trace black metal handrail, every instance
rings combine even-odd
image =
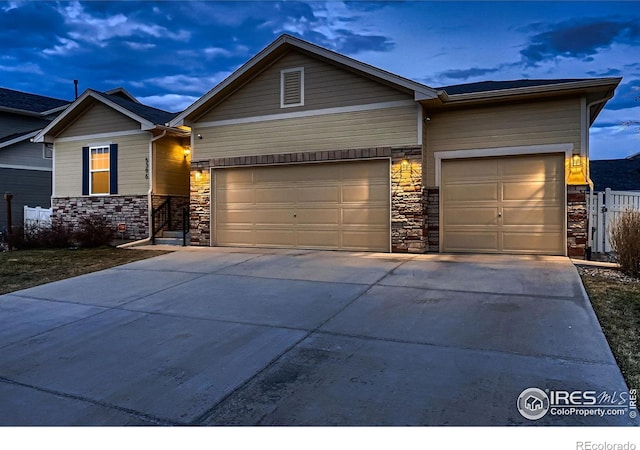
[[[189,224],[189,208],[184,207],[182,213],[182,222],[183,242],[183,246],[186,246],[187,235],[189,232],[190,225]]]
[[[171,227],[171,197],[167,197],[167,199],[156,208],[152,208],[151,221],[152,219],[151,230],[151,240],[152,244],[155,244],[155,238],[157,233],[163,230],[165,226]]]

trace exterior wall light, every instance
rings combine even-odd
[[[191,147],[189,146],[185,146],[183,149],[184,158],[186,159],[191,153]]]
[[[571,166],[574,167],[579,167],[583,164],[582,163],[580,155],[576,154],[575,153],[572,157],[571,162]]]

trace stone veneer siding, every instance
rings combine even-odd
[[[436,187],[431,187],[429,188],[425,188],[424,197],[425,225],[425,229],[424,233],[427,239],[427,252],[439,252],[439,210],[440,190]]]
[[[585,250],[588,239],[588,223],[587,194],[589,187],[585,185],[567,185],[567,256],[585,258]]]
[[[107,217],[115,230],[118,223],[125,223],[127,228],[123,238],[136,240],[145,238],[149,236],[148,209],[148,196],[106,196],[84,197],[58,197],[52,199],[52,222],[67,227],[73,230],[78,229],[81,218],[95,214]],[[118,232],[118,237],[123,236]]]
[[[353,149],[239,157],[221,158],[204,161],[192,162],[190,181],[191,202],[190,207],[190,233],[191,245],[211,246],[211,181],[209,175],[209,168],[244,166],[262,166],[320,161],[333,162],[345,160],[391,158],[391,244],[393,252],[423,253],[426,249],[426,241],[424,233],[424,226],[422,178],[422,147],[379,147],[377,148]],[[401,164],[406,159],[410,164]]]
[[[196,246],[211,246],[211,232],[210,228],[211,212],[211,206],[210,202],[211,196],[211,184],[209,166],[195,169],[192,163],[192,169],[190,173],[190,244]]]

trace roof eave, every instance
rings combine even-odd
[[[17,108],[6,107],[4,106],[0,106],[0,112],[6,112],[24,115],[35,117],[39,117],[43,114],[41,113]]]
[[[498,90],[449,95],[444,91],[439,91],[438,98],[444,103],[463,103],[484,101],[488,100],[539,94],[544,94],[559,93],[565,91],[574,91],[598,88],[606,88],[615,89],[623,78],[601,78],[599,79],[594,79],[562,83]]]
[[[38,134],[39,130],[29,132],[8,141],[0,143],[0,148],[4,148],[23,141],[28,140],[32,138]]]

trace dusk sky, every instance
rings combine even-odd
[[[622,158],[640,152],[640,125],[624,128],[623,121],[640,120],[640,2],[343,2],[339,1],[319,2],[242,1],[224,2],[130,1],[88,2],[0,1],[0,86],[70,100],[74,97],[73,79],[79,79],[81,92],[87,88],[105,91],[121,85],[145,104],[172,111],[180,111],[204,94],[281,34],[288,33],[384,69],[434,87],[479,81],[536,78],[624,77],[615,95],[590,131],[592,159]]]

